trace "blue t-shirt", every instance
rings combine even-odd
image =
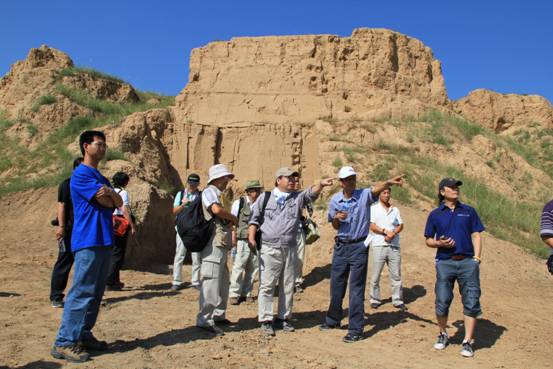
[[[111,186],[109,182],[97,169],[81,164],[73,172],[70,182],[70,189],[74,212],[74,221],[73,225],[71,250],[74,252],[81,249],[100,246],[109,246],[113,245],[113,223],[112,218],[113,208],[107,208],[103,207],[97,203],[94,197],[98,190],[104,185]]]
[[[328,212],[328,223],[332,221],[338,211],[343,211],[349,213],[345,221],[341,222],[337,234],[338,239],[349,241],[367,237],[369,230],[370,210],[370,206],[375,200],[372,196],[372,188],[354,189],[352,197],[346,200],[343,194],[343,190],[333,195],[329,203]]]
[[[424,234],[425,238],[431,238],[438,239],[442,236],[454,238],[455,244],[455,248],[437,248],[436,258],[441,260],[450,259],[452,255],[464,255],[470,257],[474,256],[474,249],[471,236],[473,232],[483,232],[485,229],[475,209],[470,206],[457,202],[455,209],[453,211],[442,203],[439,207],[435,209],[429,214],[426,225]]]

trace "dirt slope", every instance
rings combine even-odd
[[[402,242],[405,297],[410,311],[400,314],[388,303],[376,311],[367,310],[367,340],[348,346],[340,341],[345,331],[320,332],[316,326],[322,321],[328,303],[329,273],[332,233],[328,227],[323,227],[323,238],[307,250],[306,291],[296,297],[294,323],[298,332],[286,334],[279,331],[274,339],[262,338],[255,321],[257,304],[245,304],[228,309],[228,318],[239,323],[238,327],[228,329],[224,337],[212,339],[194,327],[198,293],[192,288],[178,293],[166,292],[170,279],[168,275],[123,271],[123,279],[128,286],[121,292],[108,292],[95,331],[98,337],[109,340],[111,350],[86,364],[68,365],[49,356],[49,349],[54,339],[62,312],[48,305],[49,277],[56,253],[52,230],[48,222],[54,211],[55,191],[48,189],[7,196],[0,200],[0,210],[2,214],[0,252],[2,263],[0,274],[0,368],[206,368],[450,368],[459,367],[490,368],[553,368],[548,345],[553,327],[549,302],[553,300],[553,280],[546,272],[542,261],[522,251],[516,246],[484,235],[484,261],[481,270],[483,292],[482,301],[484,312],[477,331],[475,359],[464,359],[459,356],[461,308],[458,296],[454,300],[451,315],[453,343],[445,352],[434,352],[431,348],[436,331],[433,314],[433,252],[424,246],[421,235],[427,213],[400,205],[406,224]],[[384,297],[389,295],[388,281],[385,275],[382,282]],[[184,276],[189,276],[190,269],[188,265]]]

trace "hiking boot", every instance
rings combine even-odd
[[[400,304],[398,305],[394,305],[395,308],[403,312],[406,312],[408,309],[405,304]]]
[[[173,285],[170,287],[170,291],[171,291],[175,292],[180,290],[184,288],[184,285]]]
[[[268,336],[275,336],[275,332],[271,322],[263,322],[261,325],[261,329],[264,334]]]
[[[380,307],[380,303],[371,303],[370,305],[372,309],[378,309]]]
[[[274,328],[278,329],[282,329],[285,332],[294,332],[295,330],[295,328],[286,320],[280,319],[276,319],[274,324]]]
[[[246,299],[246,302],[249,303],[254,303],[256,299],[256,298],[252,296],[248,296]]]
[[[247,296],[240,296],[238,300],[239,303],[246,302],[247,300]]]
[[[441,332],[438,337],[436,343],[434,344],[434,348],[438,350],[444,350],[448,343],[448,336],[446,332]]]
[[[224,336],[224,331],[220,328],[214,325],[215,326],[197,326],[197,327],[217,336]]]
[[[200,283],[193,283],[192,282],[191,287],[197,290],[200,290]]]
[[[319,328],[321,331],[325,331],[333,329],[338,329],[341,327],[338,325],[334,325],[326,323],[324,323],[320,325]]]
[[[104,351],[108,349],[108,345],[106,341],[100,341],[95,337],[91,334],[82,338],[78,343],[78,345],[82,348],[86,350],[99,351]]]
[[[229,303],[232,305],[239,305],[240,303],[240,301],[238,297],[232,297],[229,299]]]
[[[89,355],[82,347],[78,345],[62,346],[57,346],[53,345],[51,352],[51,356],[57,359],[62,359],[66,360],[70,362],[79,363],[89,360]]]
[[[51,301],[51,306],[55,308],[62,308],[64,307],[64,303],[63,300],[59,299],[56,299]]]
[[[343,338],[343,342],[348,343],[353,343],[359,341],[363,339],[363,337],[364,336],[355,334],[349,333]]]
[[[304,289],[301,284],[296,284],[294,290],[295,293],[303,293],[304,291]]]
[[[461,355],[464,357],[473,357],[474,355],[474,351],[470,342],[464,341],[462,344],[462,345]]]

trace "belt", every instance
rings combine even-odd
[[[467,258],[469,258],[469,256],[463,255],[452,255],[451,258],[453,260],[460,261],[458,260],[463,260]]]
[[[365,237],[363,237],[351,240],[341,239],[339,237],[335,237],[335,242],[338,244],[352,244],[360,242],[365,240],[366,239],[366,235]]]

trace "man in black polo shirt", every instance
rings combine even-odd
[[[480,286],[479,269],[482,246],[480,233],[485,229],[475,209],[459,201],[461,181],[451,178],[445,178],[439,184],[439,206],[430,213],[428,217],[424,234],[427,247],[437,248],[436,259],[436,273],[435,298],[436,314],[440,333],[437,341],[434,345],[434,349],[443,350],[447,346],[448,338],[446,331],[449,307],[453,299],[453,293],[454,281],[458,282],[464,309],[465,337],[463,341],[461,355],[465,357],[470,357],[474,355],[472,345],[476,319],[481,313],[479,298],[481,293]]]
[[[63,308],[64,291],[67,285],[69,275],[74,259],[71,250],[71,236],[73,221],[73,206],[70,193],[70,178],[66,178],[58,187],[57,220],[58,223],[56,233],[56,238],[58,242],[59,250],[58,257],[53,269],[51,280],[51,285],[50,300],[53,308]],[[73,165],[73,169],[80,165],[84,158],[80,157],[74,160]]]

